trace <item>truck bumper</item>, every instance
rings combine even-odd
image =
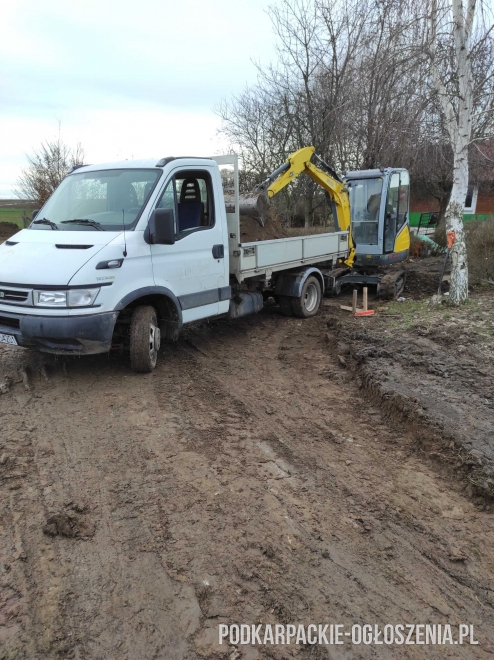
[[[113,332],[118,312],[111,312],[87,315],[60,317],[27,315],[0,311],[0,333],[16,336],[17,345],[49,353],[70,355],[82,355],[109,352],[111,345]]]

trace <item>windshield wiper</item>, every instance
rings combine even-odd
[[[45,218],[40,218],[42,219],[35,219],[32,224],[44,224],[50,226],[52,230],[59,230],[59,228],[57,224]]]
[[[70,220],[62,221],[61,224],[78,224],[82,225],[91,226],[97,229],[97,230],[104,231],[104,229],[99,222],[96,221],[91,219],[74,219]]]

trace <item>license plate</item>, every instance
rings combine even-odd
[[[4,343],[12,345],[18,345],[17,341],[15,336],[7,334],[0,333],[0,343]]]

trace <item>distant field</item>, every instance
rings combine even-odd
[[[6,209],[0,207],[0,222],[7,222],[16,224],[19,228],[23,228],[24,224],[23,225],[22,215],[23,211],[19,209]]]
[[[29,215],[33,205],[28,202],[16,199],[18,200],[0,200],[0,222],[8,222],[16,224],[19,228],[23,228],[24,226],[22,218],[23,212],[25,209]]]

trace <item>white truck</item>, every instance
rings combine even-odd
[[[132,369],[147,373],[155,367],[162,338],[176,340],[183,326],[195,321],[224,315],[235,318],[260,311],[266,297],[273,296],[279,303],[284,314],[308,317],[317,314],[330,270],[349,255],[349,232],[345,231],[246,243],[240,241],[238,166],[236,155],[211,158],[180,157],[77,167],[62,182],[40,211],[33,212],[33,223],[0,245],[0,342],[57,354],[76,355],[107,352],[113,347],[129,350]],[[220,167],[230,167],[233,181],[233,204],[226,208]]]

